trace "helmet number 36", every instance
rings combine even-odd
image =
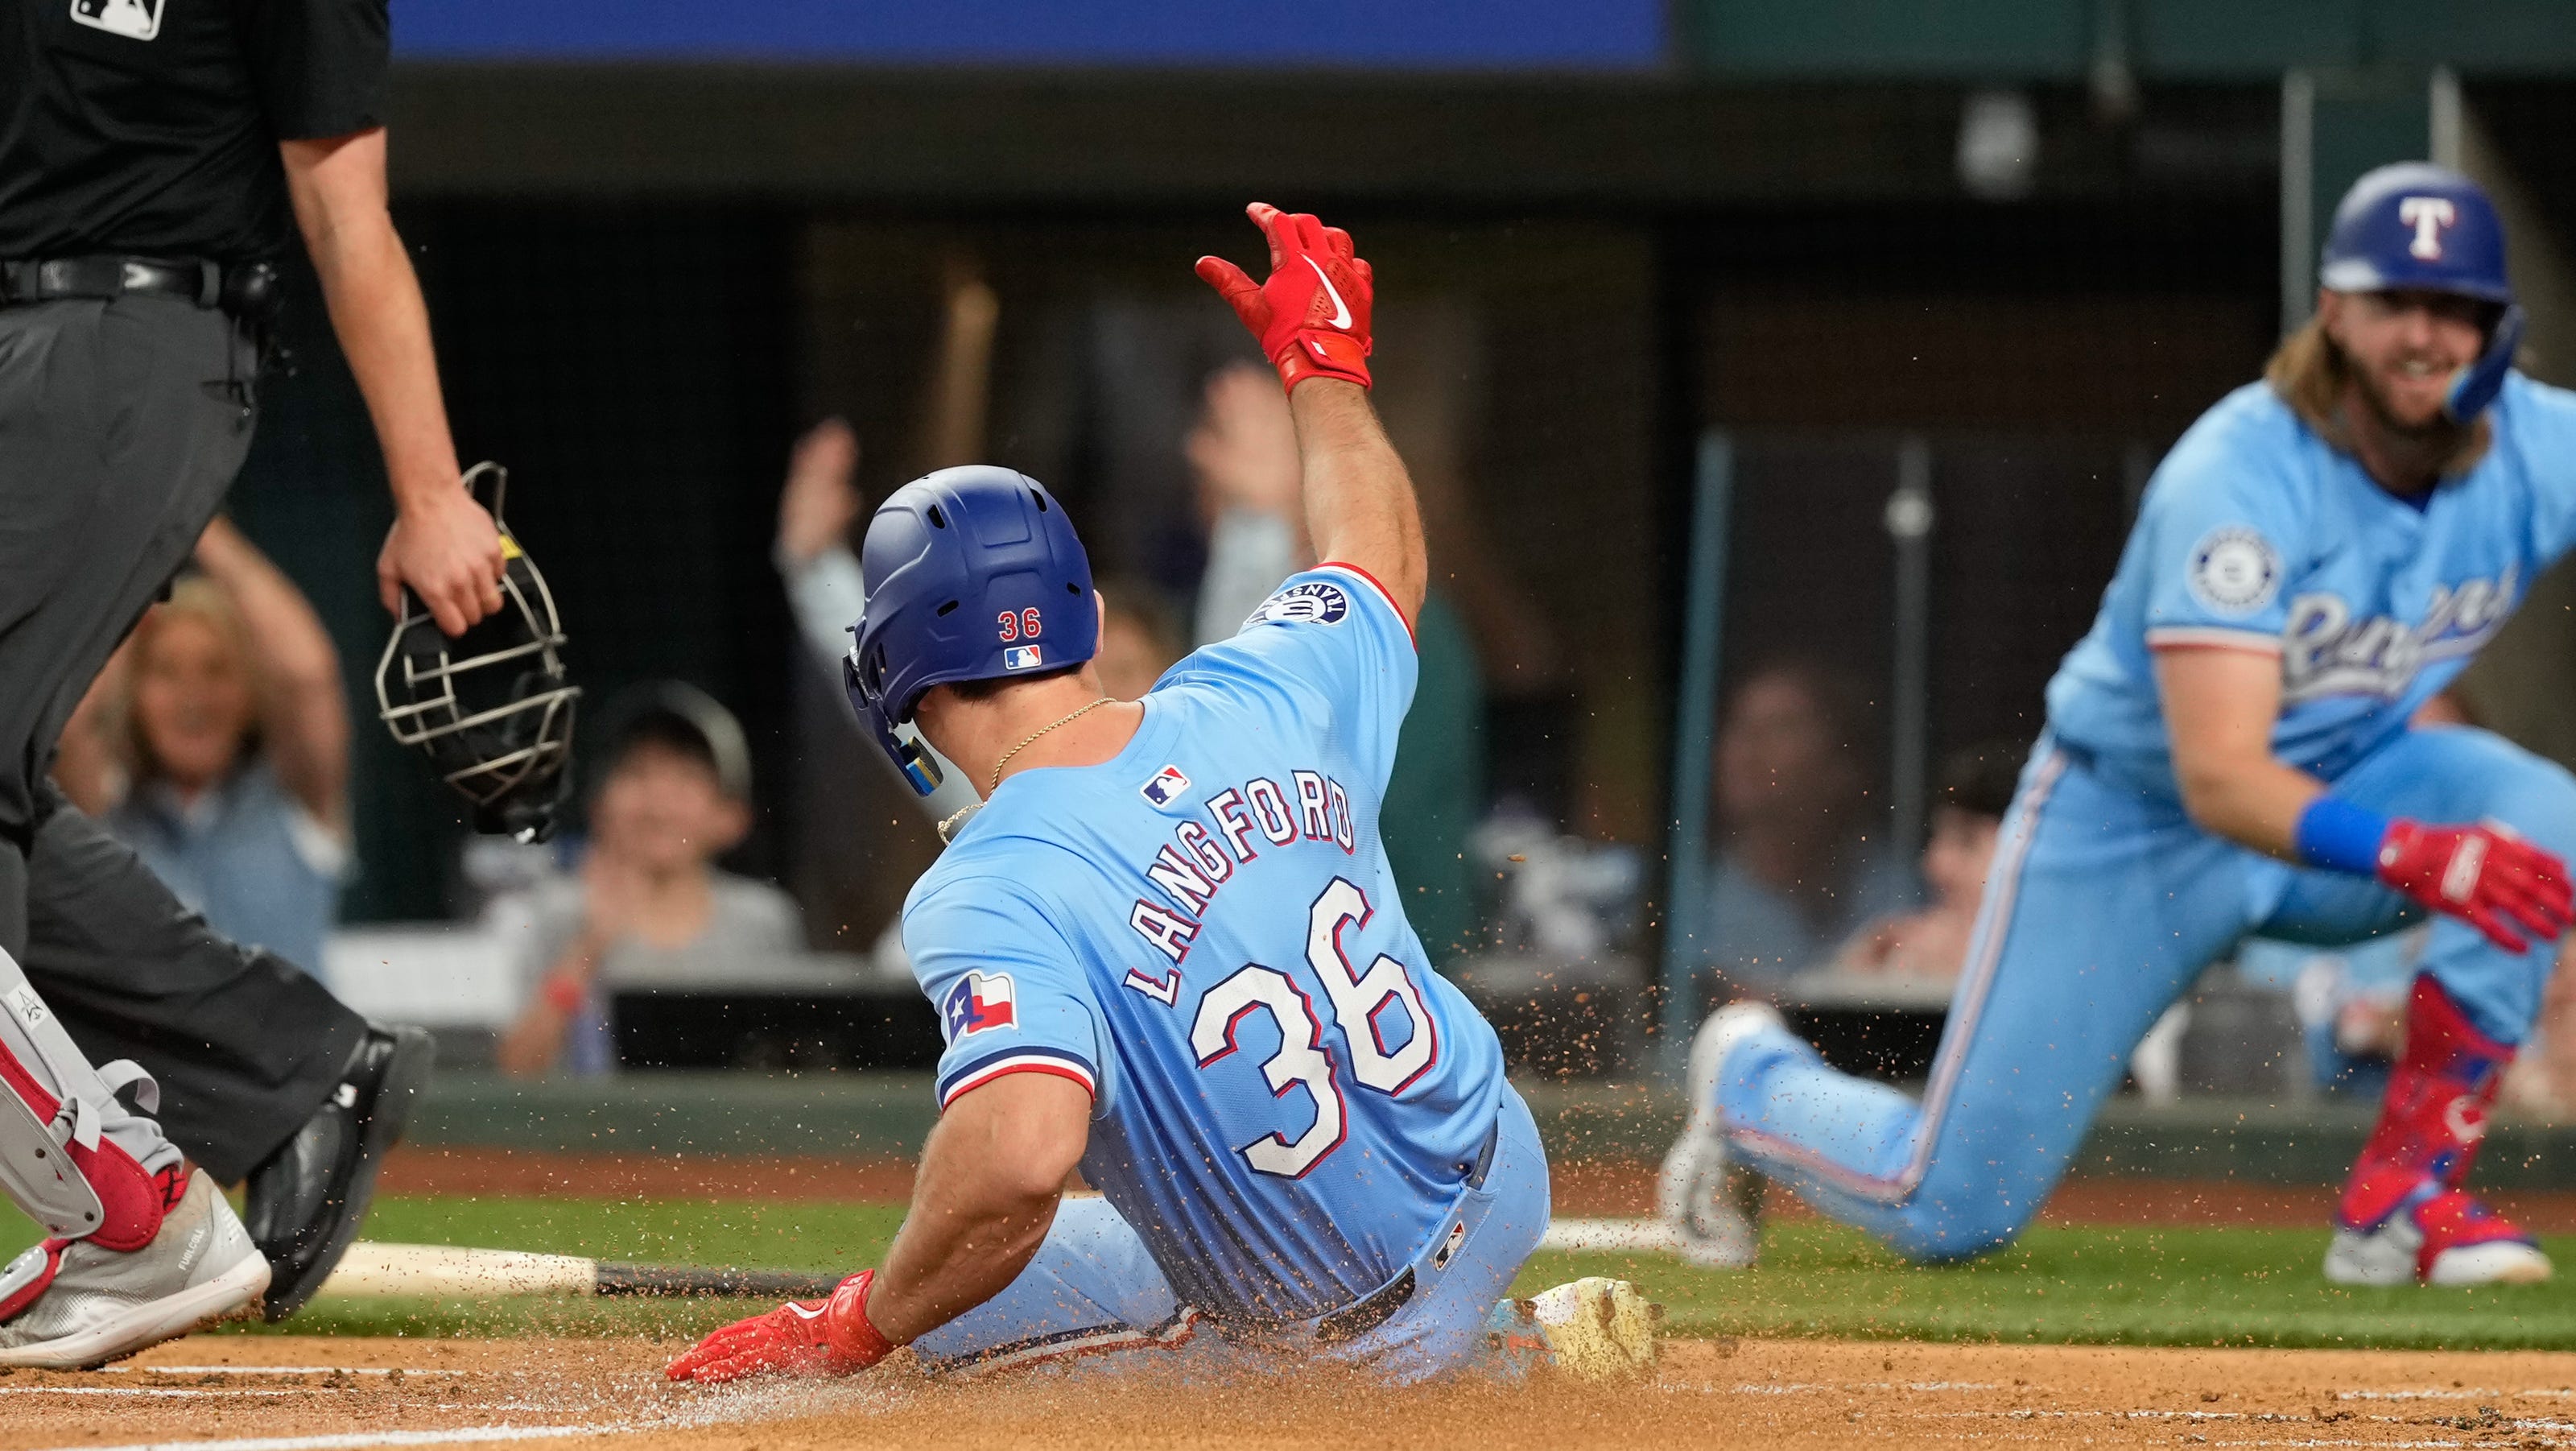
[[[1024,639],[1036,639],[1042,634],[1042,612],[1034,606],[1014,611],[1006,610],[1000,613],[997,620],[999,638],[1004,644]]]
[[[1254,962],[1209,989],[1200,1000],[1190,1035],[1199,1066],[1205,1069],[1235,1052],[1238,1027],[1249,1013],[1266,1009],[1280,1029],[1280,1047],[1261,1067],[1275,1097],[1301,1086],[1314,1103],[1314,1120],[1294,1141],[1276,1131],[1240,1148],[1250,1168],[1280,1177],[1301,1177],[1343,1142],[1347,1132],[1345,1104],[1324,1026],[1310,997],[1284,972]],[[1337,876],[1309,908],[1306,961],[1323,985],[1330,1017],[1341,1029],[1351,1059],[1350,1076],[1360,1088],[1394,1096],[1412,1085],[1437,1059],[1437,1033],[1416,985],[1397,958],[1379,953],[1364,970],[1352,962],[1340,942],[1345,927],[1366,924],[1374,912],[1358,885]],[[1400,1047],[1386,1047],[1396,1016],[1404,1019]]]

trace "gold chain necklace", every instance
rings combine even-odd
[[[1039,729],[1013,747],[998,760],[993,770],[987,796],[997,792],[1003,769],[1012,758],[1046,734],[1077,719],[1102,705],[1117,703],[1115,698],[1105,695]]]

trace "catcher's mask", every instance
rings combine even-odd
[[[451,640],[409,590],[375,676],[381,718],[398,743],[423,749],[444,781],[473,804],[475,830],[535,842],[546,840],[570,786],[565,774],[580,688],[570,684],[562,656],[565,634],[545,579],[504,526],[500,535],[505,561],[502,608]],[[500,526],[508,471],[487,461],[466,472],[464,486],[479,497],[488,489],[487,508]]]

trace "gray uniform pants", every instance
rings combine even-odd
[[[0,308],[0,950],[15,960],[92,1062],[131,1057],[163,1085],[160,1115],[172,1141],[221,1179],[237,1179],[292,1133],[332,1090],[364,1024],[310,977],[218,938],[131,855],[54,793],[45,776],[63,724],[109,654],[185,559],[237,473],[251,441],[256,350],[223,313],[144,294],[110,302],[70,300]]]

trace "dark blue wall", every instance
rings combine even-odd
[[[712,0],[403,0],[393,8],[397,52],[415,59],[550,58],[858,61],[876,64],[1227,65],[1451,69],[1634,69],[1656,65],[1666,49],[1663,0],[1309,0],[1295,7],[1227,0]]]

